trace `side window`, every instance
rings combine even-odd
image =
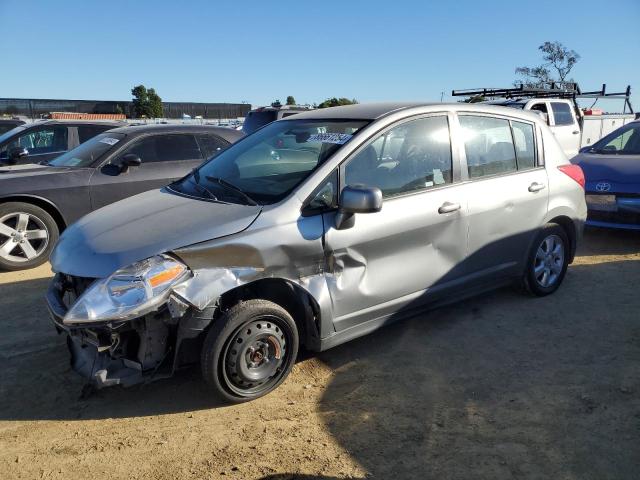
[[[136,142],[130,147],[123,151],[120,156],[131,153],[140,157],[143,163],[186,160],[203,159],[199,148],[193,135],[177,134],[170,134],[168,135],[158,135],[146,137]]]
[[[336,170],[324,181],[319,186],[312,194],[303,211],[303,215],[310,215],[319,213],[336,207],[338,201],[337,197],[338,189],[338,175]]]
[[[34,155],[67,151],[68,147],[68,134],[67,127],[63,126],[56,126],[52,127],[44,127],[30,130],[19,137],[8,146],[7,150],[19,146],[24,147],[28,150],[30,155]]]
[[[205,134],[198,134],[196,137],[201,151],[204,158],[208,159],[216,155],[222,150],[226,148],[229,144],[228,142],[219,137],[215,135]]]
[[[97,135],[105,131],[115,127],[111,126],[91,125],[80,125],[76,128],[78,128],[79,142],[83,143]]]
[[[566,103],[556,102],[551,102],[551,106],[553,113],[554,121],[556,126],[567,125],[573,125],[574,121],[570,105]]]
[[[532,124],[512,121],[513,137],[516,149],[517,166],[518,170],[534,168],[536,164],[534,128]]]
[[[161,135],[156,137],[156,146],[158,161],[167,161],[194,160],[203,158],[194,136],[190,134],[173,134],[169,135]]]
[[[469,178],[477,178],[516,171],[516,156],[509,121],[504,119],[467,115],[460,115],[459,120],[461,126],[467,160],[467,165]]]
[[[452,159],[448,120],[446,116],[435,116],[410,121],[393,128],[376,138],[347,163],[344,170],[345,176],[345,185],[362,184],[379,187],[385,197],[427,189],[452,182]]]

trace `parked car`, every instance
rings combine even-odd
[[[584,171],[586,179],[586,198],[588,209],[587,225],[601,227],[636,230],[640,230],[640,120],[625,125],[591,146],[583,148],[580,154],[571,161],[580,166]]]
[[[242,131],[247,135],[270,123],[296,114],[302,112],[310,110],[310,107],[306,106],[290,105],[284,105],[277,107],[260,107],[249,112],[246,117],[242,126]]]
[[[61,231],[82,216],[94,210],[132,195],[162,186],[182,176],[244,135],[231,129],[201,126],[167,125],[151,125],[117,128],[99,135],[45,164],[37,165],[22,165],[0,168],[0,268],[7,270],[19,270],[36,266],[46,262]]]
[[[91,138],[110,129],[125,125],[127,125],[123,122],[86,121],[45,120],[18,126],[0,136],[0,164],[8,165],[46,162],[76,147]]]
[[[0,135],[21,125],[25,124],[25,122],[19,119],[11,118],[12,119],[3,118],[1,119],[0,120]]]
[[[250,400],[274,390],[290,372],[300,344],[313,351],[324,350],[431,307],[515,282],[541,297],[559,288],[580,238],[586,210],[582,169],[569,163],[548,127],[534,114],[506,108],[463,104],[385,104],[345,106],[307,112],[265,126],[166,188],[150,191],[91,213],[65,231],[51,257],[55,275],[46,298],[57,330],[67,333],[73,368],[97,386],[127,385],[171,375],[178,367],[200,361],[204,378],[218,396],[232,403]]]

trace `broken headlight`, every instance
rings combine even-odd
[[[189,273],[188,267],[171,257],[160,255],[138,262],[117,271],[109,277],[95,281],[78,299],[67,312],[63,320],[64,324],[71,324],[117,320],[128,320],[145,314],[153,310],[167,298],[173,286],[185,279]]]

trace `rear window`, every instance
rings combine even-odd
[[[247,116],[243,125],[242,130],[247,134],[252,133],[262,127],[276,120],[277,118],[277,111],[273,110],[266,110],[264,111],[257,111],[249,112]]]
[[[574,123],[573,118],[571,111],[571,107],[566,103],[555,102],[551,102],[551,106],[553,113],[554,121],[555,125],[559,126],[564,125],[571,125]]]
[[[103,133],[107,130],[114,128],[113,126],[107,125],[79,125],[78,128],[79,142],[83,143],[99,134]]]

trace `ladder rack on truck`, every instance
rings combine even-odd
[[[543,88],[521,85],[511,88],[489,88],[453,90],[452,97],[467,97],[481,101],[489,101],[494,104],[538,112],[544,117],[568,157],[576,155],[579,149],[592,144],[612,131],[636,118],[640,118],[640,114],[635,114],[630,100],[631,90],[629,85],[624,92],[607,92],[605,83],[598,91],[582,91],[577,83],[565,82],[549,82]],[[592,108],[599,99],[616,99],[624,101],[623,112],[619,114],[605,114]],[[578,99],[595,99],[591,108],[583,111],[578,104]]]

